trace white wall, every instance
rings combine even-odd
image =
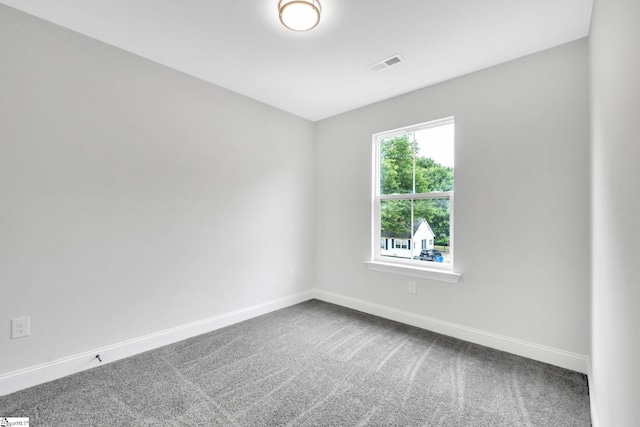
[[[638,260],[640,236],[639,220],[640,216],[640,56],[640,2],[633,0],[610,1],[595,0],[590,37],[590,54],[593,177],[593,224],[592,357],[592,381],[600,426],[630,427],[638,425],[640,418],[640,368],[638,361],[640,350],[640,264]]]
[[[547,347],[586,358],[589,347],[589,204],[588,43],[583,39],[318,122],[316,155],[317,239],[316,286],[322,290],[367,303],[379,305]],[[455,115],[456,130],[455,223],[455,270],[464,275],[457,285],[419,279],[417,296],[407,293],[407,278],[368,270],[363,262],[370,258],[372,133]],[[394,79],[392,68],[379,74],[381,79]],[[335,245],[334,236],[341,236],[342,245]]]
[[[313,155],[314,125],[310,122],[0,5],[0,356],[0,374],[40,364],[311,289],[313,276]],[[31,316],[31,337],[9,340],[10,318]],[[247,252],[245,242],[253,240],[253,247]],[[295,280],[289,277],[290,270],[295,269]]]

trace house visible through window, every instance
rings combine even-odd
[[[375,163],[374,171],[375,177],[373,240],[382,243],[374,245],[374,260],[432,267],[451,268],[453,259],[452,213],[454,182],[454,122],[453,117],[374,135]]]

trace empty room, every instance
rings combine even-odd
[[[636,0],[180,0],[0,0],[0,425],[67,426],[573,426],[630,427],[639,425],[640,267],[638,256],[640,205],[640,2]]]

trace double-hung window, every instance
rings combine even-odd
[[[454,175],[454,118],[451,117],[373,135],[374,151],[374,182],[372,242],[372,264],[381,263],[387,265],[408,266],[414,272],[419,269],[453,270],[453,215]]]

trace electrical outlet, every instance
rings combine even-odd
[[[409,281],[408,284],[408,292],[412,294],[416,294],[417,292],[417,285],[415,281]]]
[[[21,318],[12,319],[12,333],[11,338],[13,339],[23,337],[30,335],[30,317],[25,317]]]

